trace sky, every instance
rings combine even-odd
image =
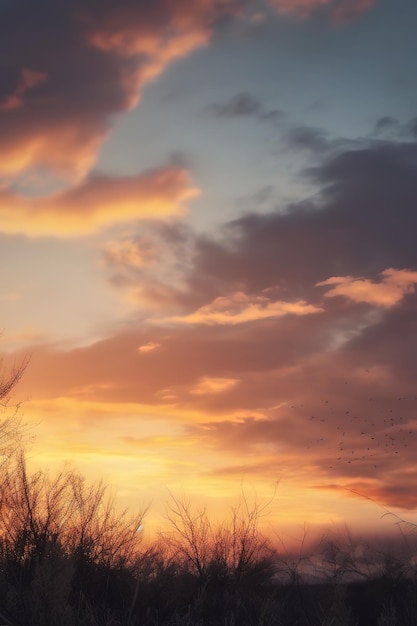
[[[103,477],[132,511],[151,504],[148,525],[157,527],[170,494],[185,495],[220,518],[241,493],[269,503],[268,524],[294,534],[306,524],[316,530],[345,525],[361,532],[387,532],[386,510],[417,521],[417,82],[415,77],[417,4],[412,0],[64,0],[0,0],[0,255],[1,349],[10,365],[30,356],[30,363],[15,393],[30,436],[29,455],[32,465],[53,469],[68,461],[90,478]]]

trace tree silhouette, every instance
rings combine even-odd
[[[29,357],[25,357],[18,365],[15,365],[8,371],[5,365],[4,358],[0,358],[0,466],[7,461],[18,447],[22,436],[21,420],[18,411],[19,407],[19,403],[13,404],[11,402],[12,393],[22,377],[29,363]]]

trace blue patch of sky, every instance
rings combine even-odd
[[[132,173],[169,162],[173,154],[182,154],[196,185],[202,188],[203,196],[192,203],[192,219],[202,227],[233,215],[240,210],[236,199],[252,195],[267,184],[277,188],[276,204],[309,192],[297,174],[305,163],[305,155],[297,155],[289,150],[282,137],[291,125],[304,125],[322,129],[332,137],[356,138],[369,135],[379,117],[389,115],[404,122],[415,115],[417,108],[417,83],[414,79],[414,63],[417,47],[412,17],[417,18],[417,4],[407,0],[383,1],[351,25],[333,26],[323,17],[300,21],[274,16],[255,30],[234,21],[222,27],[210,45],[173,64],[158,80],[144,89],[142,101],[134,111],[116,123],[113,133],[103,148],[97,166],[106,171]],[[286,112],[285,121],[270,123],[248,116],[231,119],[211,116],[206,108],[213,104],[226,102],[239,93],[250,93],[261,102],[265,111],[281,110]]]

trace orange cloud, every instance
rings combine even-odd
[[[305,18],[309,17],[315,10],[326,7],[330,10],[334,21],[341,22],[347,22],[357,17],[369,9],[375,4],[375,0],[270,0],[270,4],[280,13]]]
[[[145,354],[153,351],[160,347],[162,345],[159,343],[150,341],[143,345],[139,346],[138,351]]]
[[[265,319],[280,317],[290,314],[295,315],[307,315],[322,312],[321,308],[309,304],[303,300],[299,300],[291,302],[283,301],[272,301],[265,296],[255,295],[248,295],[242,292],[237,292],[227,297],[219,296],[209,304],[201,307],[194,312],[184,316],[174,316],[157,320],[158,323],[175,322],[173,323],[216,325],[235,325]]]
[[[230,389],[235,386],[239,383],[239,379],[232,378],[206,377],[201,377],[198,381],[196,385],[191,389],[189,393],[193,395],[199,395],[214,394],[221,393]]]
[[[417,272],[404,269],[400,270],[391,268],[381,272],[382,280],[379,282],[374,282],[368,279],[360,278],[356,278],[351,276],[341,277],[332,277],[324,281],[317,283],[316,286],[331,286],[330,290],[324,296],[330,298],[330,297],[343,296],[355,302],[369,304],[388,308],[398,304],[407,293],[414,293],[417,282]]]
[[[167,2],[159,0],[149,3],[103,0],[86,3],[81,0],[57,5],[53,21],[40,17],[50,10],[43,0],[17,15],[13,3],[2,8],[2,43],[8,51],[8,78],[1,92],[5,94],[0,104],[0,177],[10,181],[17,175],[31,173],[38,168],[44,168],[56,175],[71,180],[81,180],[90,171],[102,143],[109,133],[110,123],[116,115],[127,111],[138,103],[143,84],[156,77],[173,61],[208,43],[215,23],[221,16],[234,12],[238,3],[232,0],[221,0],[215,3],[206,0]],[[30,32],[30,42],[25,46],[15,34],[18,28],[21,33]]]
[[[104,30],[92,31],[90,42],[93,46],[105,51],[115,53],[123,57],[131,57],[141,55],[146,56],[146,61],[137,73],[130,76],[130,86],[132,94],[130,106],[135,106],[139,96],[138,91],[143,83],[157,77],[171,62],[189,54],[193,49],[206,45],[210,38],[210,29],[186,22],[177,28],[173,27],[168,37],[164,38],[157,32],[149,32],[141,34],[137,24],[133,25],[126,22],[124,29],[118,30],[116,23],[107,24]],[[117,23],[121,20],[118,15]]]
[[[81,114],[78,119],[54,120],[54,116],[46,120],[40,115],[33,124],[25,118],[25,108],[14,107],[18,110],[8,112],[9,126],[0,145],[0,176],[8,181],[19,175],[34,170],[38,167],[46,167],[53,173],[74,181],[82,179],[91,168],[95,161],[98,150],[106,136],[107,132],[98,118],[90,118],[82,119]]]
[[[6,190],[0,191],[0,231],[9,234],[23,233],[32,236],[53,235],[67,237],[88,234],[116,223],[148,218],[162,218],[184,213],[184,201],[198,195],[198,190],[190,186],[188,174],[183,170],[174,166],[150,171],[140,175],[115,178],[100,176],[94,177],[69,190],[57,193],[46,198],[29,199]]]

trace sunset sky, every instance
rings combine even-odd
[[[0,0],[0,157],[1,349],[10,364],[30,355],[30,364],[14,395],[29,430],[28,456],[34,466],[53,469],[68,461],[90,478],[104,477],[125,504],[135,510],[151,503],[148,525],[160,525],[169,493],[185,494],[220,517],[242,490],[266,502],[279,484],[267,518],[272,528],[326,528],[345,524],[360,531],[385,529],[384,507],[417,522],[417,49],[415,0],[29,0]]]

